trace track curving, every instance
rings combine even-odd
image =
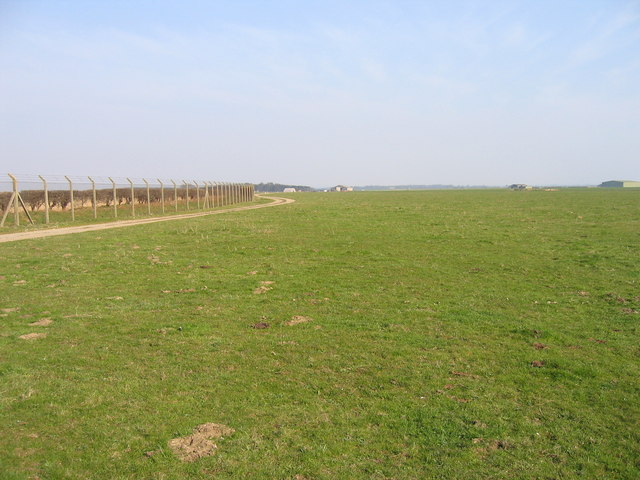
[[[62,235],[95,231],[116,228],[120,228],[138,225],[170,221],[214,215],[276,206],[294,203],[294,199],[279,197],[264,197],[256,194],[256,197],[272,199],[273,202],[266,204],[251,205],[220,210],[187,214],[174,215],[162,217],[136,219],[89,225],[65,227],[34,231],[4,234],[0,235],[0,243]]]

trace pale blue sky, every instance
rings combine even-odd
[[[448,1],[112,1],[0,0],[0,170],[14,172],[196,178],[243,181],[277,181],[322,186],[337,184],[596,184],[609,179],[640,179],[640,1],[608,0]]]

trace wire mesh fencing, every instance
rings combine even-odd
[[[8,174],[0,177],[0,227],[13,223],[16,227],[22,223],[43,224],[79,221],[87,222],[121,218],[131,218],[212,209],[229,205],[254,201],[254,185],[247,183],[222,182],[203,180],[130,178],[114,177],[47,175],[20,175]]]

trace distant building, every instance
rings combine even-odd
[[[513,184],[509,186],[510,189],[515,190],[531,190],[534,188],[530,186],[525,184]]]
[[[629,188],[640,188],[640,181],[615,180],[607,181],[600,184],[599,187],[608,187]]]
[[[296,188],[290,187],[286,187],[288,188],[284,188],[283,193],[292,193],[296,192]]]
[[[334,187],[330,190],[335,191],[344,192],[353,191],[353,187],[346,186],[342,185],[339,185]]]

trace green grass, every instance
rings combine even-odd
[[[186,478],[247,479],[464,479],[637,478],[640,461],[640,377],[638,337],[640,314],[640,191],[568,189],[555,192],[467,191],[292,194],[298,203],[276,208],[0,245],[0,308],[18,308],[0,318],[0,472],[7,479],[182,479]],[[218,443],[216,455],[182,464],[167,448],[168,439],[189,434],[198,423],[224,423],[237,431]],[[297,314],[314,320],[291,327],[283,324]],[[23,341],[19,335],[47,331],[47,338]],[[48,328],[27,326],[44,316],[54,320]],[[253,294],[262,281],[274,282],[265,294]],[[251,329],[257,321],[270,323],[269,329]]]

